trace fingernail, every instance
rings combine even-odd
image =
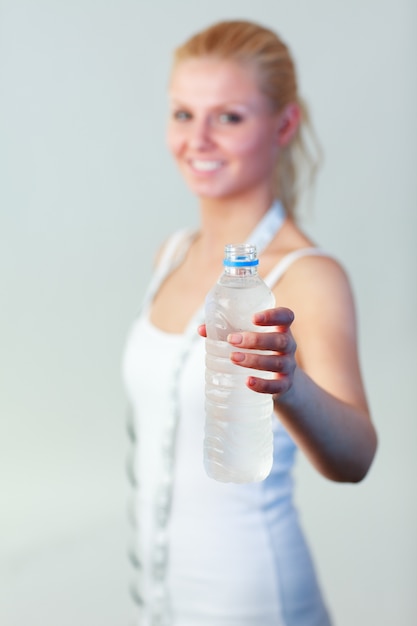
[[[244,360],[245,356],[243,353],[239,352],[233,352],[231,355],[231,359],[235,362],[241,362]]]
[[[264,322],[265,318],[265,315],[262,313],[256,313],[254,316],[254,320],[256,323],[260,323]]]
[[[233,334],[229,334],[227,338],[229,343],[235,344],[237,345],[241,343],[243,338],[241,333],[233,333]]]

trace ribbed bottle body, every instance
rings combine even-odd
[[[273,410],[272,395],[254,392],[246,386],[247,377],[251,375],[267,377],[267,373],[242,367],[230,361],[230,353],[239,349],[231,346],[226,340],[228,333],[249,330],[261,331],[269,329],[253,325],[251,321],[253,313],[273,307],[275,303],[274,296],[253,267],[246,274],[244,266],[237,271],[224,273],[206,299],[206,325],[207,329],[206,352],[205,398],[206,418],[204,448],[204,463],[207,474],[214,479],[224,482],[246,483],[263,480],[270,472],[272,464],[273,443],[271,417]]]

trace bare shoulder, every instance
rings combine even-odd
[[[274,289],[277,305],[290,308],[294,313],[295,318],[291,329],[297,345],[296,357],[299,364],[310,377],[323,388],[344,401],[366,408],[366,399],[361,377],[358,350],[357,326],[354,295],[349,275],[340,260],[331,255],[308,254],[307,249],[316,248],[315,244],[295,227],[289,229],[289,236],[285,240],[287,254],[296,250],[303,250],[307,253],[298,257],[289,265]]]
[[[320,249],[314,241],[309,237],[291,220],[286,220],[281,232],[275,243],[275,263],[287,257],[290,262],[279,282],[276,286],[276,292],[283,295],[296,303],[300,300],[305,304],[307,293],[312,300],[312,304],[327,297],[334,299],[338,295],[351,296],[350,280],[346,271],[339,260],[333,256]]]
[[[355,311],[353,291],[348,273],[339,260],[329,255],[317,255],[313,253],[298,257],[289,267],[276,287],[277,301],[287,301],[286,306],[293,309],[299,326],[302,323],[309,325],[313,322],[317,325],[324,324],[329,325],[350,325],[355,323]]]
[[[333,256],[318,248],[310,247],[294,251],[301,252],[299,256],[295,258],[282,278],[282,283],[285,284],[285,289],[290,291],[294,296],[298,295],[302,297],[307,292],[318,290],[320,295],[340,293],[346,292],[351,293],[350,280],[346,270],[340,261]]]
[[[298,345],[300,361],[309,369],[317,359],[324,359],[335,367],[339,360],[340,351],[346,355],[350,354],[352,359],[356,359],[357,329],[354,297],[349,276],[340,261],[330,256],[311,256],[300,257],[290,266],[276,287],[275,292],[277,302],[293,310],[295,317],[293,332]]]

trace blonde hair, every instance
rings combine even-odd
[[[255,67],[261,92],[268,98],[274,111],[281,112],[289,103],[297,103],[301,112],[301,122],[291,142],[281,150],[276,170],[275,183],[275,193],[281,199],[288,215],[295,217],[295,210],[301,191],[307,186],[311,186],[314,181],[321,155],[321,150],[311,123],[307,107],[298,94],[297,78],[294,62],[288,48],[275,32],[258,24],[247,21],[236,20],[219,22],[197,33],[176,49],[174,53],[174,67],[183,60],[210,56],[224,60],[234,60],[238,62],[250,64]],[[306,134],[310,137],[309,146],[307,145]]]

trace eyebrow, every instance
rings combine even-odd
[[[246,111],[255,109],[252,103],[246,103],[235,101],[227,101],[214,104],[209,104],[207,108],[216,110],[220,109],[229,108],[235,108]],[[179,106],[186,108],[194,108],[193,104],[182,101],[170,95],[169,100],[172,105]]]

